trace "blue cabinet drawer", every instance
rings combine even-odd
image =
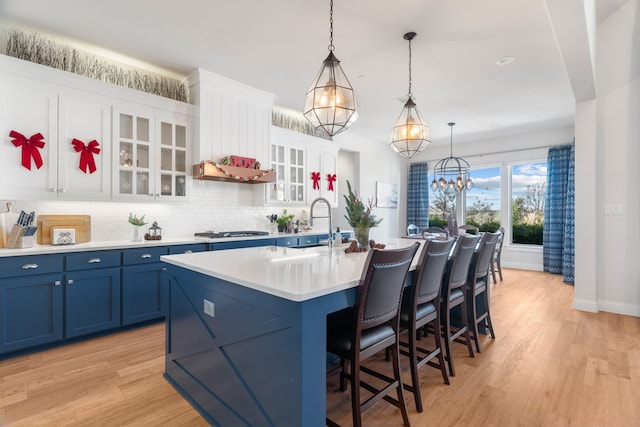
[[[302,236],[298,237],[298,246],[302,246],[317,245],[318,243],[318,236],[314,235],[315,236]]]
[[[294,247],[298,246],[298,237],[279,237],[277,240],[277,246],[290,247]]]
[[[29,276],[48,273],[60,273],[63,269],[63,255],[34,255],[30,256],[4,257],[0,258],[0,278],[5,277],[12,277]]]
[[[254,247],[267,246],[271,246],[275,245],[276,239],[267,238],[265,239],[243,240],[223,242],[215,242],[212,244],[213,250],[221,250],[241,248]]]
[[[160,262],[160,256],[168,254],[168,247],[148,247],[150,248],[130,249],[123,251],[122,265],[146,264],[156,262]]]
[[[208,249],[208,243],[198,243],[196,244],[173,245],[169,246],[169,254],[178,254],[198,252],[207,251]]]
[[[85,252],[83,253],[66,255],[66,271],[84,270],[120,266],[120,259],[121,251],[94,251],[92,252]]]

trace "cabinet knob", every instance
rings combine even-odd
[[[59,286],[61,285],[61,281],[57,280],[55,281],[54,282],[54,286]]]
[[[31,269],[35,269],[39,267],[39,265],[34,263],[35,264],[26,264],[21,267],[22,269],[26,270]]]
[[[152,257],[152,255],[150,254],[143,254],[139,257],[142,259],[147,259]]]
[[[165,268],[164,266],[162,269],[162,272],[166,272],[167,270],[166,266]]]
[[[91,264],[98,263],[102,262],[100,258],[92,258],[87,261],[87,262]]]
[[[71,279],[67,280],[67,284],[70,285],[74,284],[73,283],[73,281],[74,280]]]

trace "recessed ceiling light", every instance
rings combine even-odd
[[[501,66],[511,64],[515,59],[514,57],[510,56],[506,56],[501,58],[496,61],[496,64]]]

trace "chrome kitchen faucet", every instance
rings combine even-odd
[[[333,246],[332,229],[332,223],[331,206],[328,200],[324,198],[320,197],[314,200],[311,205],[310,212],[310,220],[309,222],[312,227],[314,218],[328,218],[329,231],[328,234],[328,246],[331,247]],[[327,216],[314,216],[314,207],[317,202],[324,202],[327,206]]]

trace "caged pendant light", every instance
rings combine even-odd
[[[430,186],[433,191],[440,190],[445,191],[454,190],[458,193],[464,190],[471,190],[473,187],[473,182],[470,173],[470,166],[468,162],[462,158],[453,156],[452,147],[452,143],[453,127],[456,123],[451,122],[447,124],[451,127],[450,148],[450,157],[439,160],[434,167],[434,175],[433,180]],[[436,181],[436,175],[439,175],[439,179]]]
[[[333,0],[330,0],[330,35],[329,54],[324,61],[320,71],[306,94],[304,110],[304,115],[314,128],[323,131],[331,137],[347,129],[357,118],[355,94],[334,53],[333,36]]]
[[[420,114],[415,103],[412,98],[411,53],[411,43],[416,34],[415,32],[408,32],[402,37],[409,42],[409,81],[408,98],[393,128],[391,140],[391,147],[397,153],[405,157],[410,158],[416,154],[423,151],[430,143],[430,129]]]

